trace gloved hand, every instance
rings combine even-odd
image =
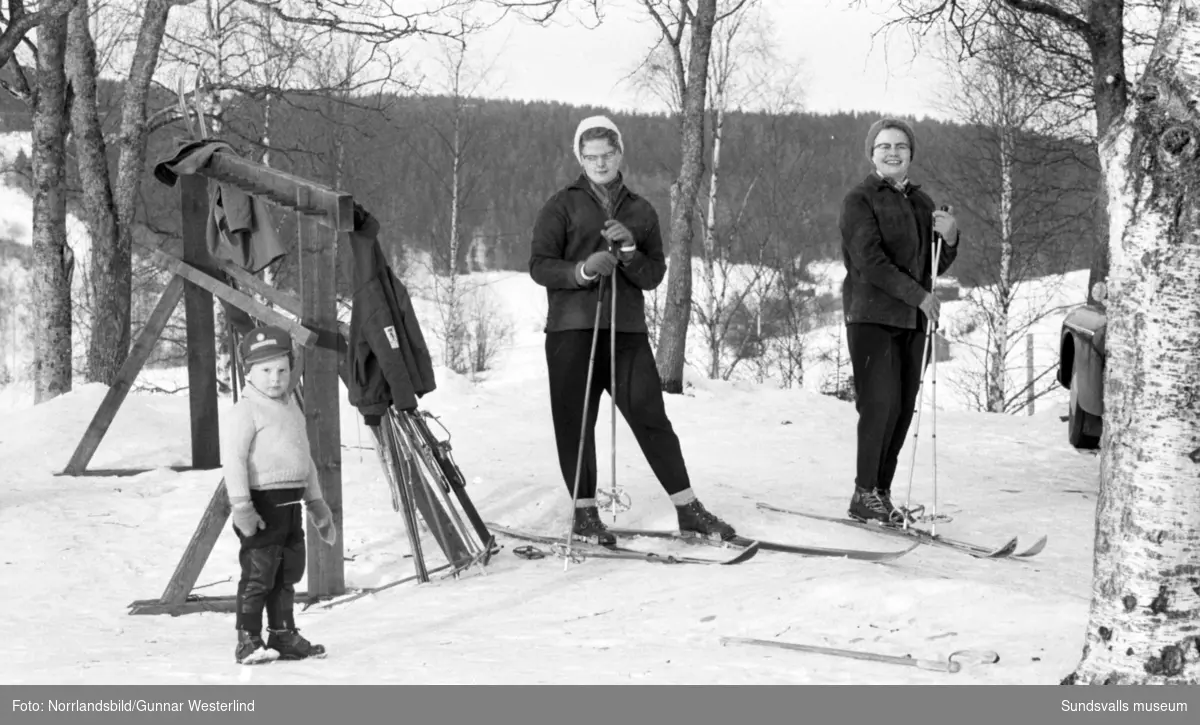
[[[624,225],[618,221],[611,219],[606,221],[602,236],[609,241],[621,262],[627,262],[631,260],[636,250],[636,242],[631,231]]]
[[[317,530],[319,536],[324,543],[331,546],[336,542],[337,533],[333,520],[332,513],[324,499],[316,499],[307,503],[307,508],[313,525]]]
[[[932,293],[927,293],[919,307],[929,321],[932,322],[934,329],[938,326],[940,311],[940,300]]]
[[[956,219],[953,215],[953,208],[947,205],[943,205],[943,208],[933,211],[933,227],[935,232],[941,235],[947,245],[953,247],[958,243],[958,231]]]
[[[245,536],[253,536],[257,531],[266,527],[264,520],[262,519],[250,501],[243,501],[232,506],[232,516],[235,527]]]
[[[617,259],[611,252],[605,251],[600,251],[592,254],[583,262],[583,270],[587,275],[592,276],[598,275],[607,276],[612,274],[617,265]]]

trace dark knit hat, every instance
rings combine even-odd
[[[254,329],[244,336],[240,346],[240,351],[244,366],[249,367],[254,364],[282,356],[291,356],[293,351],[290,335],[283,329],[273,326],[265,326]]]
[[[910,160],[915,158],[915,136],[910,125],[896,118],[885,117],[872,124],[866,136],[865,148],[868,159],[872,159],[876,136],[886,128],[894,128],[903,131],[907,136],[910,148]]]

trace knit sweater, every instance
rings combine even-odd
[[[315,464],[312,460],[304,415],[290,395],[283,400],[272,399],[248,383],[241,399],[232,409],[227,419],[222,422],[221,448],[226,488],[232,505],[249,500],[251,490],[305,488],[304,502],[323,498]]]

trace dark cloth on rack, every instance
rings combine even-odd
[[[209,253],[215,258],[231,262],[254,274],[259,272],[286,254],[275,228],[273,216],[267,203],[257,196],[249,194],[232,183],[210,181],[208,185],[209,214],[206,229],[206,242]],[[216,139],[188,142],[180,147],[169,157],[156,164],[154,174],[159,181],[169,186],[174,186],[179,176],[196,174],[209,163],[215,153],[235,153],[229,143]]]
[[[432,360],[407,289],[390,268],[378,242],[379,222],[357,203],[355,209],[355,230],[350,233],[352,306],[349,347],[349,401],[359,409],[368,425],[377,425],[391,404],[401,411],[416,409],[418,399],[436,388]]]

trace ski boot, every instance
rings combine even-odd
[[[298,629],[270,630],[267,646],[277,651],[281,660],[296,660],[312,658],[322,658],[327,654],[323,645],[311,643],[299,634]]]
[[[680,533],[685,536],[697,536],[701,538],[725,541],[735,537],[736,533],[733,527],[706,510],[702,503],[697,499],[681,506],[676,506]]]
[[[877,489],[869,489],[857,487],[851,501],[848,512],[848,517],[861,522],[877,522],[884,525],[892,524],[892,512],[895,508],[889,506],[889,502],[885,502],[881,491]]]
[[[890,495],[890,490],[876,489],[876,494],[884,506],[888,513],[888,524],[895,526],[903,526],[906,522],[910,525],[916,523],[916,516],[919,515],[923,507],[918,507],[912,510],[895,506],[892,501]]]
[[[616,537],[609,531],[600,518],[598,508],[593,506],[575,508],[572,535],[576,540],[606,546],[612,546],[616,544]]]
[[[264,643],[260,634],[253,633],[243,630],[238,630],[238,642],[235,652],[235,659],[240,664],[247,665],[264,664],[280,658],[280,653],[276,650],[268,648]]]

